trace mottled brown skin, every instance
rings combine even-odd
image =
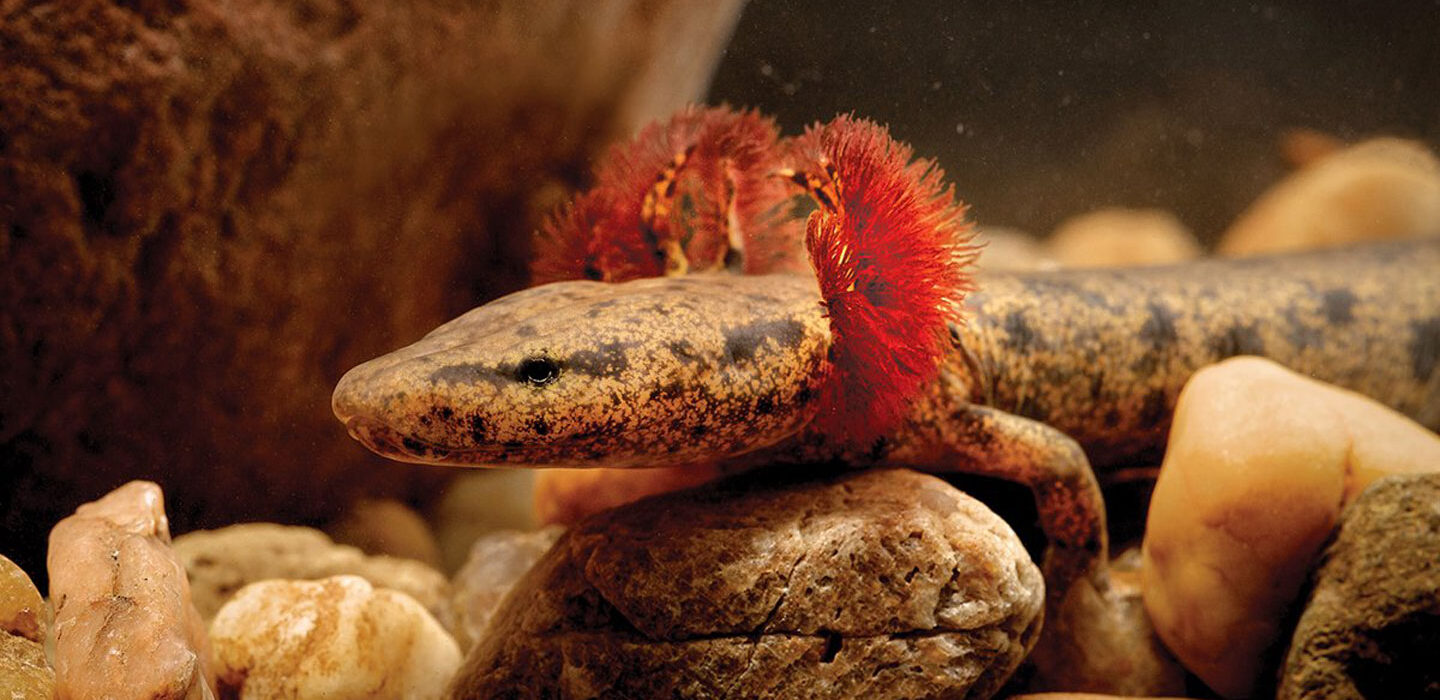
[[[473,465],[660,466],[723,461],[741,465],[834,460],[862,466],[881,462],[938,471],[966,471],[1011,479],[1033,488],[1051,548],[1045,565],[1052,596],[1060,596],[1077,577],[1102,572],[1106,554],[1104,507],[1091,462],[1102,468],[1158,455],[1163,448],[1176,396],[1193,371],[1226,357],[1259,354],[1328,382],[1364,393],[1436,430],[1440,421],[1440,242],[1433,241],[1157,268],[984,275],[966,303],[966,323],[952,328],[953,347],[932,387],[916,400],[908,418],[876,444],[856,445],[806,429],[825,372],[830,337],[813,282],[792,277],[695,276],[607,285],[577,281],[547,285],[503,298],[437,329],[420,342],[351,370],[335,389],[334,410],[355,437],[377,452],[399,460]],[[558,376],[545,384],[525,380],[525,358],[550,358]]]

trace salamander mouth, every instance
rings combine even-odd
[[[346,422],[347,432],[355,439],[372,451],[385,457],[406,462],[428,464],[448,464],[466,460],[462,458],[475,453],[469,450],[459,450],[423,441],[403,434],[382,423],[360,417],[353,417]]]

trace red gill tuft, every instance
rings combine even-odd
[[[921,388],[935,377],[948,341],[948,323],[959,322],[959,304],[972,286],[967,267],[979,253],[963,208],[933,160],[912,160],[912,149],[892,139],[885,128],[872,122],[843,115],[824,125],[812,127],[795,142],[796,180],[805,183],[819,205],[807,221],[805,239],[833,332],[832,369],[822,393],[817,429],[858,443],[873,439],[899,421]]]

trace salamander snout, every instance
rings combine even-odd
[[[520,292],[473,311],[445,325],[414,344],[350,370],[338,383],[331,403],[352,436],[376,452],[399,460],[459,464],[654,466],[713,460],[765,447],[793,434],[813,417],[826,367],[830,333],[812,283],[798,279],[698,275],[680,279],[649,279],[617,284],[562,282]]]

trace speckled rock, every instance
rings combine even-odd
[[[326,404],[343,370],[409,341],[476,304],[524,285],[530,232],[551,204],[584,179],[592,159],[614,140],[700,96],[740,10],[740,1],[606,0],[482,3],[429,0],[397,3],[330,0],[65,1],[0,5],[0,388],[0,532],[7,532],[6,553],[33,572],[43,563],[45,532],[57,519],[129,478],[149,478],[165,485],[176,532],[256,519],[314,523],[338,515],[354,495],[381,493],[419,499],[437,492],[442,471],[405,468],[366,454],[335,426]]]
[[[188,533],[175,539],[174,549],[189,575],[193,597],[202,616],[208,621],[238,590],[251,583],[269,579],[310,580],[345,574],[360,576],[376,586],[404,592],[419,602],[436,617],[448,623],[450,587],[445,577],[430,567],[417,561],[385,556],[368,556],[355,547],[334,544],[324,533],[310,528],[262,523],[248,523],[214,530]]]
[[[6,557],[0,555],[0,697],[23,699],[52,697],[54,690],[54,674],[45,657],[44,642],[49,630],[50,611],[28,575]]]
[[[184,570],[170,548],[170,538],[161,489],[151,482],[130,482],[58,523],[51,533],[49,553],[50,598],[56,602],[54,626],[54,662],[57,698],[141,698],[152,700],[207,697],[209,648],[204,624],[192,604]]]
[[[456,621],[454,632],[462,648],[468,649],[480,639],[503,598],[511,589],[550,548],[565,529],[559,526],[550,526],[539,530],[527,532],[513,531],[494,532],[480,537],[473,543],[468,561],[456,573],[453,579],[452,607]]]
[[[1440,474],[1390,476],[1375,482],[1342,512],[1338,532],[1315,576],[1315,586],[1294,633],[1281,676],[1279,699],[1292,700],[1303,698],[1405,698],[1440,697]]]
[[[316,581],[267,581],[248,585],[218,612],[211,627],[221,697],[263,700],[397,698],[420,700],[439,697],[462,657],[454,641],[417,601],[399,592],[375,588],[357,576],[338,576]]]
[[[546,695],[550,697],[988,697],[1007,679],[1036,639],[1044,597],[1042,578],[1012,530],[986,507],[936,478],[903,470],[876,470],[811,481],[781,481],[781,475],[756,475],[647,499],[593,516],[566,533],[506,598],[485,639],[471,651],[449,694],[455,698]]]

